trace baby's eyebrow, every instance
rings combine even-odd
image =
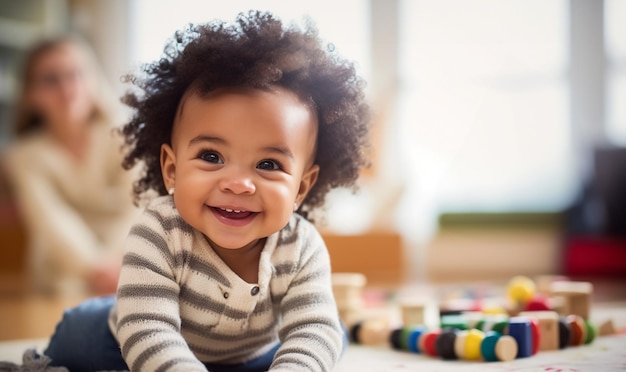
[[[264,148],[264,151],[272,153],[279,153],[292,159],[294,159],[294,157],[292,153],[289,149],[283,147],[273,146],[269,146]]]
[[[190,147],[195,144],[197,143],[206,142],[225,144],[227,142],[222,139],[218,137],[211,136],[205,135],[198,135],[190,140],[188,146]]]

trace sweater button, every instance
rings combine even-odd
[[[256,296],[259,293],[260,289],[258,286],[254,286],[251,290],[251,292],[250,292],[252,296]]]
[[[229,293],[228,292],[224,292],[223,295],[224,298],[227,299],[229,298]]]

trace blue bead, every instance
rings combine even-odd
[[[419,337],[426,332],[425,328],[424,328],[419,327],[415,328],[410,332],[408,336],[407,343],[408,346],[410,351],[417,353],[421,353],[422,352],[419,348]]]
[[[519,317],[514,317],[509,319],[509,335],[513,337],[516,341],[518,345],[518,349],[517,358],[522,358],[529,357],[532,353],[532,331],[530,322],[527,318]]]

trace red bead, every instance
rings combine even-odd
[[[548,304],[548,300],[545,296],[538,294],[537,294],[533,296],[533,298],[526,304],[525,309],[525,311],[544,311],[551,310],[551,309]]]
[[[429,355],[435,357],[439,356],[438,355],[436,348],[436,341],[441,332],[439,331],[432,331],[427,333],[423,336],[421,337],[424,337],[423,343],[424,341],[424,351]]]

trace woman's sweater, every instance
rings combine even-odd
[[[40,288],[60,292],[73,292],[84,289],[85,279],[92,265],[117,256],[121,258],[123,243],[138,212],[132,204],[132,176],[121,167],[122,156],[119,138],[114,137],[111,127],[103,124],[93,124],[85,157],[79,161],[71,155],[45,131],[34,133],[13,143],[6,153],[6,165],[17,197],[22,219],[27,228],[29,240],[29,263],[36,283]]]

